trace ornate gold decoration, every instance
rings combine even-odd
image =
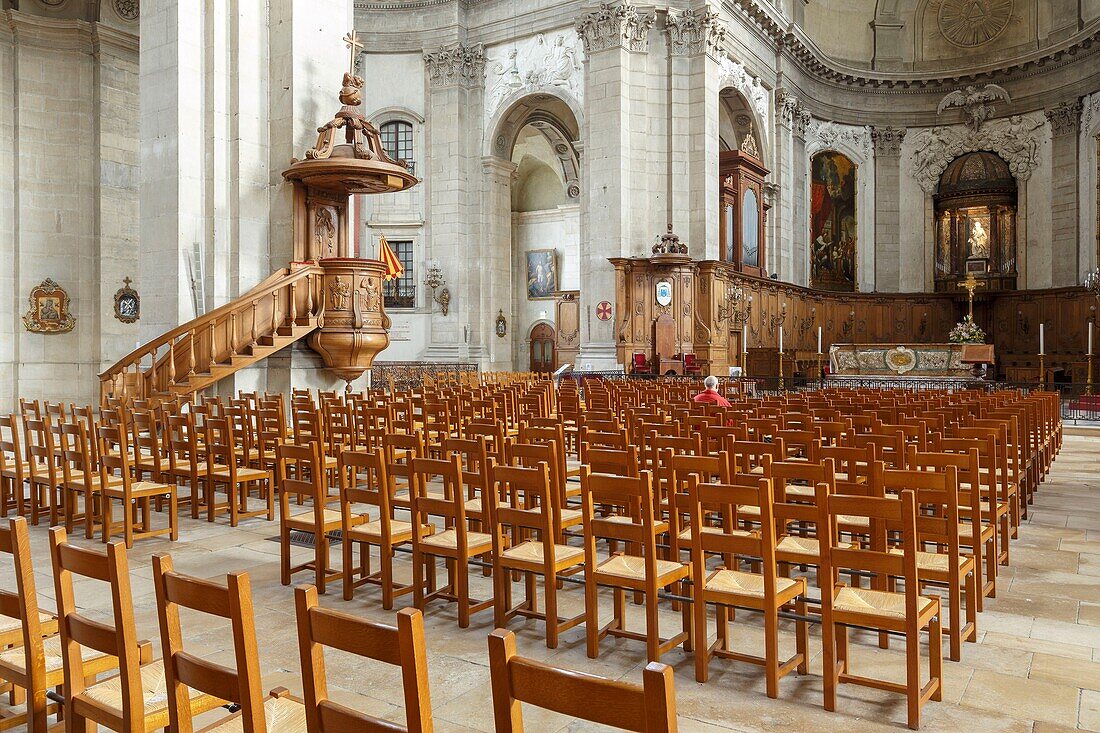
[[[124,323],[136,323],[140,317],[140,296],[131,286],[132,280],[127,276],[123,281],[124,287],[119,289],[114,296],[114,315],[116,319]]]
[[[940,30],[948,41],[960,47],[971,48],[980,46],[993,40],[1003,33],[1012,20],[1013,0],[941,0],[938,13],[938,21]]]
[[[985,281],[980,281],[976,279],[973,272],[969,272],[965,280],[959,283],[958,287],[966,290],[968,295],[968,309],[969,317],[973,320],[973,308],[974,294],[975,290],[986,285]]]
[[[435,297],[435,301],[441,306],[441,311],[443,316],[447,316],[449,312],[449,307],[451,296],[448,288],[444,287]]]
[[[740,147],[741,152],[758,159],[761,157],[754,135],[753,126],[750,121],[749,127]]]
[[[75,328],[75,319],[69,311],[70,299],[66,291],[58,283],[48,278],[31,290],[29,298],[30,310],[22,317],[26,330],[37,333],[67,333]]]
[[[502,338],[506,336],[507,332],[507,322],[502,310],[503,309],[498,309],[498,315],[495,322],[495,330],[496,336]]]

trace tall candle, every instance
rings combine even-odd
[[[819,324],[817,331],[817,352],[819,355],[823,353],[822,344],[822,328]]]
[[[1040,322],[1039,339],[1039,355],[1045,355],[1045,324]]]
[[[1087,355],[1090,356],[1093,354],[1093,322],[1089,320],[1088,324]]]
[[[784,348],[783,328],[781,324],[779,327],[778,340],[778,351],[783,354]]]

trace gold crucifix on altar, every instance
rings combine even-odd
[[[973,320],[973,306],[975,290],[986,285],[985,281],[980,281],[976,279],[973,272],[969,272],[965,280],[958,284],[958,287],[966,289],[968,296],[968,313],[971,320]]]
[[[364,45],[358,38],[357,32],[353,30],[344,36],[343,40],[349,49],[349,74],[355,76],[355,65],[356,57]]]

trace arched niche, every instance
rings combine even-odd
[[[746,137],[753,137],[751,145],[756,152],[755,157],[763,163],[766,161],[764,140],[761,134],[762,122],[753,107],[737,89],[728,86],[719,92],[719,141],[721,151],[741,150],[746,147]]]
[[[769,206],[765,203],[764,182],[770,172],[764,164],[763,128],[757,111],[745,96],[736,88],[726,87],[719,93],[719,193],[720,197],[719,222],[719,256],[724,261],[733,263],[740,271],[762,276],[766,271],[765,221]]]
[[[839,292],[853,292],[857,290],[859,230],[858,185],[859,165],[843,153],[829,148],[813,154],[810,160],[810,271],[809,284],[811,288]]]
[[[494,261],[508,266],[508,276],[494,271],[487,288],[495,293],[508,290],[507,306],[496,304],[504,298],[493,297],[494,308],[503,310],[509,323],[520,324],[543,322],[556,329],[556,294],[563,290],[576,290],[579,286],[579,259],[581,176],[578,136],[581,124],[571,104],[559,93],[539,90],[504,103],[486,139],[493,178],[488,189],[497,192],[485,198],[485,220],[494,224],[486,230],[486,241]],[[528,334],[517,328],[507,338],[513,366],[524,369],[531,359]]]
[[[992,151],[973,151],[959,156],[950,162],[941,175],[933,200],[935,208],[935,240],[934,281],[936,291],[956,292],[959,281],[971,274],[984,281],[990,290],[1015,289],[1017,274],[1017,183],[1004,159]]]

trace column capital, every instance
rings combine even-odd
[[[629,51],[638,52],[647,52],[649,44],[648,34],[656,22],[656,12],[642,13],[633,4],[625,3],[613,6],[610,2],[603,2],[598,9],[585,13],[578,18],[575,24],[576,32],[582,41],[586,55],[614,48],[624,48]]]
[[[902,128],[883,126],[872,127],[871,135],[876,157],[891,156],[895,157],[900,156],[901,146],[906,134],[906,129]]]
[[[483,156],[481,160],[483,173],[509,179],[518,171],[518,166],[512,161],[493,155]]]
[[[1045,115],[1051,125],[1053,136],[1059,136],[1077,133],[1078,127],[1083,106],[1080,100],[1066,102],[1045,110]]]
[[[805,108],[800,98],[795,95],[788,90],[781,88],[776,91],[775,97],[776,113],[779,124],[786,126],[799,138],[804,138],[811,114]]]
[[[667,20],[667,28],[669,36],[671,56],[691,56],[703,53],[716,53],[721,47],[726,35],[726,28],[719,20],[719,14],[707,8],[688,9],[676,14],[670,13]]]
[[[424,54],[424,60],[429,75],[430,87],[435,88],[442,88],[454,86],[473,88],[480,86],[484,83],[485,54],[483,44],[467,45],[459,42],[442,46],[438,51]]]

